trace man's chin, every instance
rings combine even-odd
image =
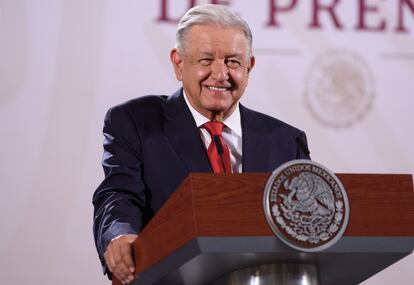
[[[224,113],[228,111],[230,107],[227,105],[219,105],[215,104],[217,105],[209,106],[208,110],[213,113]]]
[[[224,105],[217,106],[217,105],[208,109],[210,113],[211,113],[216,116],[227,116],[231,114],[234,110],[233,105],[228,105],[222,106]]]

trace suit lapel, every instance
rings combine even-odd
[[[262,121],[258,119],[254,112],[246,108],[240,104],[241,119],[242,127],[242,141],[243,153],[242,158],[243,172],[267,172],[269,167],[270,147],[270,141],[265,128],[262,124]]]
[[[182,89],[181,89],[168,98],[165,112],[164,131],[174,149],[185,165],[189,172],[212,172],[211,168],[205,148],[200,137],[199,131],[189,109],[188,108],[183,97]]]
[[[165,111],[164,132],[168,138],[172,146],[190,173],[191,172],[212,172],[206,151],[200,136],[199,131],[189,109],[188,108],[183,97],[182,89],[181,89],[168,98]],[[246,108],[240,104],[241,120],[242,127],[243,153],[242,158],[243,172],[264,172],[269,171],[270,141],[261,120],[256,116],[254,112]]]

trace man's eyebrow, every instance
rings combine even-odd
[[[244,54],[242,53],[233,53],[225,55],[225,58],[233,58],[231,57],[239,58],[243,58],[244,56]],[[213,53],[204,51],[200,51],[198,54],[198,56],[203,56],[214,57],[215,55]]]
[[[214,57],[214,54],[210,52],[201,51],[197,54],[200,56],[205,56]]]
[[[244,57],[244,54],[242,53],[233,53],[235,54],[230,54],[226,56],[227,58],[231,57],[242,58]]]

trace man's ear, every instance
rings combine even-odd
[[[181,56],[176,48],[175,48],[171,50],[170,55],[170,59],[173,66],[174,70],[177,80],[181,81],[182,79],[182,67],[183,61]]]
[[[255,64],[255,58],[256,57],[252,56],[251,55],[250,60],[248,67],[247,68],[249,74],[250,72],[253,68]]]

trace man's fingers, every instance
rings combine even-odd
[[[123,235],[113,239],[108,246],[104,255],[105,261],[109,269],[122,283],[126,284],[132,281],[134,278],[135,267],[133,257],[132,248],[132,244],[135,239],[138,235]]]
[[[114,266],[115,268],[115,263],[113,259],[112,260],[112,255],[110,254],[109,245],[105,253],[104,252],[104,256],[105,262],[110,272],[113,272]]]
[[[122,259],[120,253],[120,251],[116,242],[112,243],[110,243],[104,255],[105,261],[107,265],[109,270],[120,280],[123,281],[127,276],[128,275],[124,273],[122,269]]]
[[[134,273],[135,271],[135,264],[134,264],[132,248],[130,244],[123,244],[120,249],[121,253],[121,256],[123,260],[123,264],[125,265],[128,272],[130,273]]]
[[[128,278],[130,274],[131,276],[131,272],[129,271],[129,267],[125,262],[124,260],[126,259],[125,255],[127,251],[124,250],[125,245],[120,245],[119,248],[115,248],[117,249],[113,251],[113,258],[115,266],[114,267],[113,273],[121,280],[129,279]],[[127,247],[130,245],[126,245]],[[131,255],[131,251],[129,251],[130,253]]]

